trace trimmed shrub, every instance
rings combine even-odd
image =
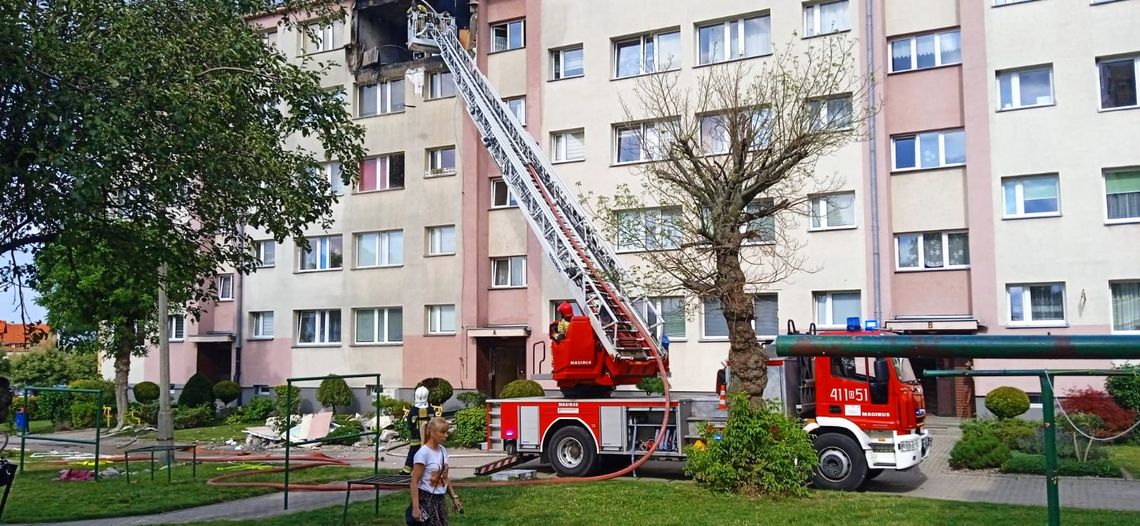
[[[73,398],[69,393],[54,391],[42,391],[37,396],[37,407],[38,413],[35,418],[51,420],[55,425],[56,430],[61,428],[63,424],[69,422],[71,406]]]
[[[1015,387],[1007,386],[1002,386],[991,391],[986,395],[984,407],[1000,419],[1006,419],[1018,416],[1028,411],[1030,403],[1028,395],[1023,391]]]
[[[1103,438],[1117,435],[1128,429],[1136,421],[1137,415],[1135,411],[1125,409],[1118,405],[1115,400],[1106,393],[1097,389],[1088,388],[1084,389],[1070,389],[1060,404],[1069,415],[1076,413],[1087,413],[1095,415],[1103,421],[1103,426],[1089,434]]]
[[[115,406],[115,385],[113,381],[98,379],[80,379],[70,383],[68,387],[74,389],[89,389],[100,390],[102,393],[102,404],[108,406]],[[72,397],[76,400],[90,401],[94,405],[98,400],[98,396],[92,393],[74,393]]]
[[[655,394],[664,394],[664,384],[661,378],[657,377],[646,377],[641,379],[637,385],[637,388],[645,392],[647,396],[651,396]]]
[[[403,420],[408,410],[412,407],[411,403],[384,395],[380,395],[378,400],[374,404],[381,414],[387,415],[398,421]]]
[[[300,409],[301,401],[301,389],[296,386],[290,386],[286,384],[273,387],[276,398],[276,412],[277,416],[283,416],[286,414],[298,414]],[[290,400],[290,407],[285,407],[287,395]]]
[[[506,385],[499,394],[500,399],[535,397],[543,396],[545,394],[543,389],[537,382],[527,379],[519,379],[511,382]]]
[[[348,406],[352,404],[353,398],[352,392],[347,383],[343,378],[330,375],[330,376],[321,382],[316,395],[317,400],[324,407],[331,407],[335,414],[337,406]]]
[[[211,407],[203,406],[180,406],[174,409],[173,416],[174,429],[185,429],[201,427],[212,423],[214,417],[213,412]]]
[[[1106,381],[1106,389],[1108,393],[1120,407],[1129,410],[1136,411],[1140,411],[1140,366],[1132,365],[1126,365],[1116,368],[1123,370],[1132,372],[1133,374],[1126,376],[1109,376]]]
[[[807,496],[807,484],[818,461],[811,438],[798,421],[788,418],[776,402],[768,401],[755,408],[744,393],[732,393],[728,419],[723,430],[716,430],[707,425],[701,432],[703,446],[689,446],[685,448],[687,456],[684,472],[699,483],[716,491],[742,493],[752,495],[778,495]],[[720,433],[721,440],[714,439],[715,433]]]
[[[136,401],[141,404],[146,404],[157,401],[159,397],[160,388],[156,383],[148,381],[143,381],[135,385],[133,389],[134,396]]]
[[[433,378],[426,378],[418,383],[415,387],[424,386],[429,389],[428,400],[431,405],[441,406],[451,398],[453,394],[453,389],[451,384],[445,379],[432,377]]]
[[[1041,428],[1042,424],[1040,422],[1024,420],[1016,418],[1011,418],[1002,420],[992,421],[992,430],[996,437],[1010,449],[1019,449],[1021,443],[1027,440],[1033,439]]]
[[[181,407],[195,407],[208,406],[213,407],[214,397],[211,381],[202,373],[198,373],[191,376],[183,388],[178,399],[178,405]]]
[[[991,431],[975,435],[968,438],[964,433],[963,438],[956,443],[950,454],[949,465],[956,469],[984,469],[1001,467],[1010,457],[1012,451]]]
[[[358,435],[364,431],[363,425],[357,420],[348,415],[336,415],[333,420],[336,424],[340,426],[332,430],[326,438],[326,443],[351,446],[359,441],[362,437],[354,437],[340,438],[350,435]]]
[[[479,391],[469,391],[458,394],[457,399],[463,403],[465,407],[484,407],[486,404],[487,396],[483,393]]]
[[[95,401],[75,401],[70,408],[70,421],[73,429],[82,429],[94,427],[97,418],[101,417],[101,412]]]
[[[1100,459],[1083,462],[1070,458],[1058,458],[1058,476],[1079,476],[1112,477],[1119,478],[1121,474],[1120,468],[1116,466],[1107,460]],[[1002,467],[1002,471],[1008,473],[1018,473],[1044,475],[1045,455],[1013,452],[1010,458]]]
[[[215,399],[221,401],[225,406],[237,400],[241,392],[240,386],[235,382],[228,380],[221,380],[211,388]]]
[[[471,406],[456,412],[454,429],[448,440],[448,445],[465,448],[473,448],[486,441],[486,408],[482,406]]]
[[[153,401],[145,404],[138,404],[136,411],[138,418],[143,422],[150,425],[157,425],[157,418],[159,410],[159,405],[157,401]]]
[[[241,413],[243,417],[243,422],[263,422],[273,414],[275,404],[270,398],[264,397],[254,397],[243,406]]]

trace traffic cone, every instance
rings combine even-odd
[[[718,389],[718,395],[719,401],[718,410],[727,410],[726,403],[726,397],[725,386],[721,385]]]

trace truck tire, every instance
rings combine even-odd
[[[814,446],[819,455],[819,464],[813,473],[813,482],[817,488],[844,491],[853,491],[859,489],[867,479],[868,469],[865,453],[856,441],[846,435],[838,433],[827,433],[815,437]]]
[[[568,477],[579,477],[587,475],[594,471],[597,466],[598,458],[593,439],[587,431],[579,426],[567,426],[556,431],[550,440],[549,455],[551,465],[559,476]]]

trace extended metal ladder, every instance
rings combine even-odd
[[[559,273],[567,280],[575,300],[582,306],[606,351],[617,359],[645,360],[664,353],[633,302],[620,291],[619,281],[624,269],[551,167],[542,150],[502,100],[457,38],[455,22],[449,15],[433,12],[430,7],[418,4],[410,10],[408,22],[408,46],[413,50],[439,54],[451,72],[458,92],[463,97],[468,113],[482,137],[483,144],[498,167],[530,226]],[[660,319],[651,302],[643,301],[655,321]]]

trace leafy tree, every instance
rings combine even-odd
[[[28,352],[21,353],[11,358],[11,375],[13,384],[28,386],[48,386],[65,385],[75,380],[97,378],[98,374],[95,356],[90,354],[76,354],[64,352],[53,345],[41,345]]]
[[[339,377],[331,376],[321,381],[316,396],[319,403],[325,407],[331,407],[335,413],[337,406],[347,406],[351,404],[353,400],[352,392],[344,379]]]

